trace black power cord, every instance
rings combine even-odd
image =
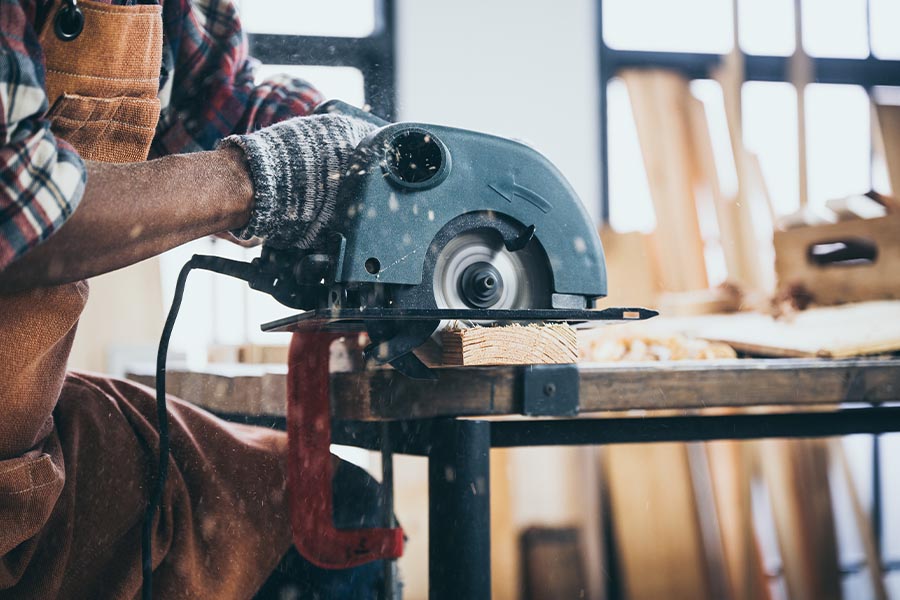
[[[195,269],[207,270],[249,281],[256,275],[258,269],[250,264],[212,256],[194,255],[182,268],[178,277],[172,303],[161,336],[157,355],[156,378],[157,428],[159,439],[159,445],[157,473],[145,513],[142,530],[142,600],[152,600],[152,579],[153,575],[152,552],[152,540],[153,520],[161,505],[168,473],[168,464],[170,452],[170,438],[166,394],[166,364],[169,342],[182,301],[188,274]]]

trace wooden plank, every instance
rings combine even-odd
[[[722,90],[724,108],[731,147],[731,157],[735,168],[736,188],[731,198],[722,198],[716,205],[721,241],[725,255],[727,271],[730,279],[750,288],[755,288],[756,258],[752,243],[754,237],[747,234],[752,232],[752,216],[749,209],[748,198],[746,149],[743,140],[742,101],[742,88],[745,77],[744,55],[740,50],[738,39],[738,13],[737,0],[732,0],[734,45],[731,51],[723,57],[721,67],[713,73]]]
[[[754,204],[761,198],[768,203],[768,197],[756,158],[744,148],[742,113],[742,90],[745,77],[745,66],[744,55],[740,50],[737,0],[732,0],[734,44],[732,50],[723,58],[722,65],[714,75],[722,89],[726,117],[737,181],[737,187],[733,198],[726,198],[718,205],[720,230],[724,251],[733,255],[728,271],[730,276],[735,276],[735,280],[751,290],[771,292],[774,283],[769,260],[771,253],[771,224],[762,228],[758,222],[759,211],[754,209]],[[731,263],[737,269],[733,273]],[[771,213],[770,202],[767,210]]]
[[[738,350],[759,356],[842,358],[900,350],[900,301],[876,301],[810,309],[778,319],[758,313],[747,313],[707,317],[685,326],[687,335],[724,342]]]
[[[579,365],[581,379],[580,412],[594,412],[639,409],[689,409],[714,407],[783,406],[794,407],[852,402],[888,402],[900,400],[900,359],[869,359],[836,360],[814,359],[756,359]],[[477,367],[441,370],[438,382],[411,380],[391,370],[339,373],[332,376],[334,417],[346,419],[397,419],[441,416],[518,415],[520,407],[516,404],[516,387],[521,367]],[[258,383],[243,388],[248,395],[266,395],[263,414],[284,415],[285,373],[260,370],[261,374],[246,377]],[[221,396],[205,392],[202,385],[189,385],[193,397],[182,392],[178,379],[198,379],[197,372],[169,372],[170,392],[213,411],[221,410]],[[128,378],[153,386],[153,368],[131,373]],[[260,414],[250,411],[251,398],[234,398],[228,406],[240,409],[241,414]],[[218,377],[228,377],[221,368]]]
[[[677,292],[708,288],[704,250],[695,201],[693,177],[695,170],[688,118],[690,93],[687,80],[678,74],[661,70],[624,70],[620,74],[628,90],[656,218],[656,229],[653,236],[662,290]]]
[[[491,598],[495,600],[514,600],[520,597],[520,554],[517,550],[517,529],[513,518],[514,498],[512,488],[514,475],[510,459],[513,449],[495,449],[490,452],[490,493],[491,565]]]
[[[838,221],[843,221],[863,219],[872,219],[885,217],[888,213],[887,207],[872,196],[862,194],[826,200],[825,207],[835,215]]]
[[[790,83],[794,86],[796,92],[797,114],[798,167],[799,183],[799,204],[801,210],[808,206],[808,172],[805,93],[807,85],[815,82],[815,67],[811,58],[806,54],[803,44],[803,26],[805,22],[802,0],[794,0],[794,39],[795,43],[794,54],[790,57],[788,67]]]
[[[695,316],[707,314],[716,314],[731,313],[740,310],[744,300],[741,290],[734,285],[725,285],[706,290],[698,290],[689,292],[667,293],[660,296],[659,305],[659,313],[667,316]]]
[[[717,503],[715,486],[705,444],[701,443],[686,443],[691,478],[695,501],[695,509],[701,536],[710,593],[713,598],[731,598],[730,579],[725,554],[724,540]]]
[[[530,527],[521,534],[521,550],[523,569],[523,599],[528,600],[556,600],[562,598],[573,599],[586,598],[586,588],[585,575],[580,548],[579,531],[574,528],[562,528]]]
[[[474,366],[497,365],[538,364],[567,364],[576,362],[578,357],[578,341],[575,331],[570,325],[563,323],[521,325],[517,324],[492,327],[475,327],[464,329],[449,329],[441,332],[442,354],[442,365],[447,366]]]
[[[832,463],[836,463],[846,486],[853,512],[854,520],[863,548],[865,561],[872,587],[873,600],[888,600],[884,577],[884,571],[881,561],[881,555],[872,528],[872,519],[865,509],[859,496],[853,473],[849,463],[840,438],[833,438],[828,440],[828,447]]]
[[[769,439],[758,441],[761,469],[767,486],[779,545],[784,575],[789,597],[796,600],[825,600],[841,598],[841,582],[828,473],[827,440],[793,440]]]
[[[729,597],[735,600],[769,600],[770,595],[762,564],[762,560],[753,524],[750,489],[751,471],[746,453],[747,443],[725,440],[705,443],[715,500],[716,509],[722,540],[724,558],[728,575]]]
[[[727,407],[779,405],[797,406],[858,401],[886,402],[900,399],[900,361],[750,360],[744,360],[630,364],[617,366],[581,365],[581,413],[612,410]],[[368,418],[402,418],[406,415],[428,416],[516,414],[514,383],[517,379],[517,367],[499,369],[449,370],[441,375],[440,382],[417,382],[391,372],[378,373],[372,379],[372,410]]]
[[[604,448],[604,472],[610,501],[614,546],[625,597],[631,600],[648,600],[660,598],[700,600],[712,597],[709,582],[687,451],[685,444],[660,443],[627,446],[613,445]]]
[[[727,198],[723,195],[705,108],[701,100],[691,97],[689,104],[690,111],[689,120],[696,159],[697,171],[695,177],[698,185],[706,187],[713,201],[719,233],[718,237],[724,256],[728,281],[748,285],[753,284],[752,273],[748,273],[747,258],[741,239],[742,231],[739,221],[739,208],[736,196]]]
[[[895,201],[900,201],[900,106],[876,104],[875,108],[880,129],[881,139],[883,145],[886,164],[892,192],[892,196]]]
[[[616,284],[610,288],[608,296],[599,301],[601,306],[642,306],[653,307],[657,305],[657,297],[660,291],[661,280],[657,271],[658,265],[653,255],[654,249],[652,236],[639,232],[620,233],[606,226],[600,231],[606,262],[608,280]]]

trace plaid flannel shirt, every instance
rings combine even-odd
[[[308,114],[322,99],[320,93],[304,81],[284,76],[258,85],[254,83],[255,62],[248,54],[247,41],[231,0],[163,0],[164,49],[160,84],[161,114],[149,157],[211,149],[219,139],[233,133],[245,133],[293,116]],[[86,177],[85,165],[73,148],[53,135],[46,114],[49,108],[45,90],[43,56],[35,31],[49,17],[49,0],[0,0],[0,270],[54,233],[75,210],[83,194]],[[102,0],[114,4],[137,4],[140,0]]]

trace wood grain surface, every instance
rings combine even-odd
[[[574,329],[566,323],[546,323],[523,325],[516,324],[491,327],[476,327],[464,329],[451,329],[441,332],[442,362],[443,366],[471,366],[523,364],[564,364],[577,362],[578,356],[578,340]]]
[[[900,358],[859,358],[839,360],[819,359],[749,359],[580,365],[580,413],[638,409],[697,409],[711,407],[790,406],[856,402],[886,402],[900,400]],[[438,381],[416,381],[387,368],[332,375],[332,411],[336,418],[370,420],[462,416],[519,415],[520,411],[518,391],[524,367],[440,368]],[[168,392],[214,411],[255,415],[284,415],[286,368],[277,366],[243,365],[241,369],[221,367],[205,372],[168,371]],[[133,369],[129,378],[153,386],[153,368]]]

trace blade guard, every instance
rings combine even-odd
[[[294,545],[303,557],[318,567],[328,569],[344,569],[381,559],[399,559],[403,550],[403,533],[401,528],[336,529],[333,517],[333,465],[330,450],[331,436],[330,385],[329,363],[331,343],[343,335],[335,332],[312,331],[293,334],[289,355],[287,387],[288,475],[290,514]]]
[[[523,143],[477,132],[420,123],[395,123],[376,130],[358,145],[352,160],[362,168],[341,181],[333,228],[341,236],[339,258],[335,264],[335,282],[346,286],[358,284],[421,285],[426,269],[426,253],[442,229],[462,215],[481,214],[489,227],[492,215],[501,216],[527,230],[534,225],[533,236],[547,255],[554,293],[595,298],[608,294],[604,253],[593,220],[564,176],[546,157]]]

